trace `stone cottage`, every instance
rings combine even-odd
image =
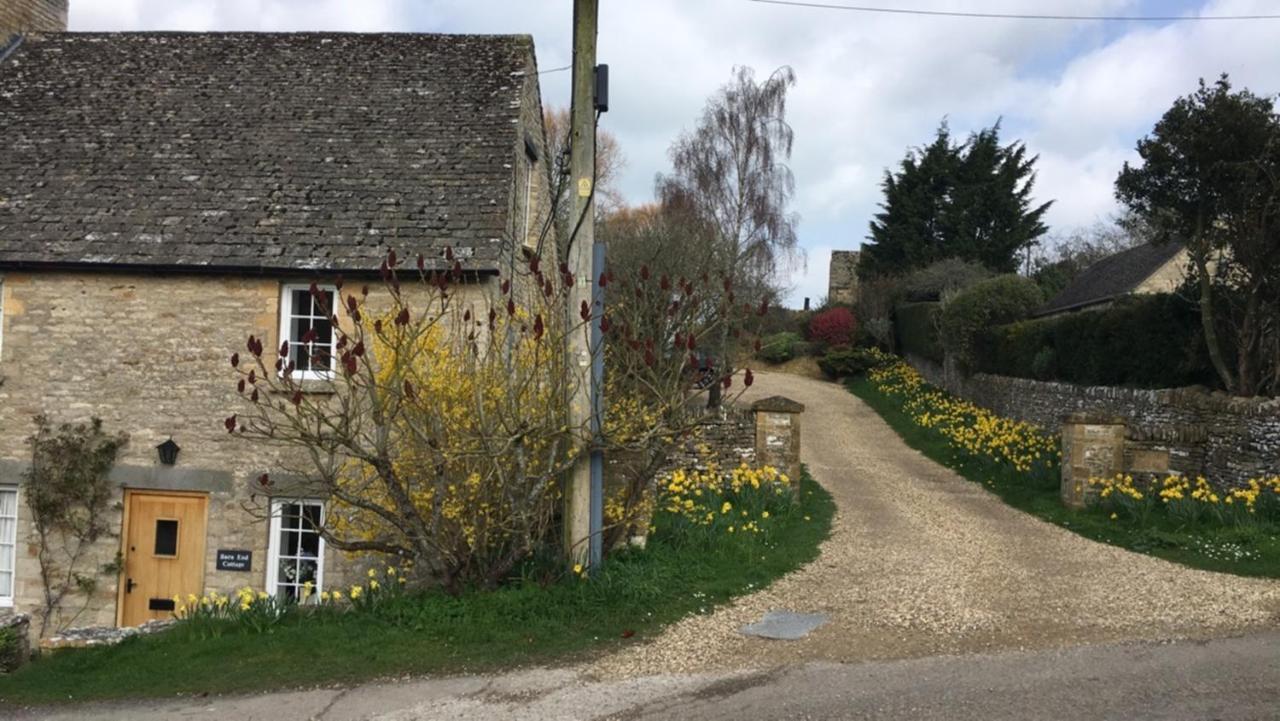
[[[1103,310],[1121,298],[1132,295],[1167,293],[1177,290],[1186,280],[1191,261],[1187,251],[1181,243],[1158,244],[1147,243],[1113,254],[1090,265],[1033,315],[1040,317],[1048,317],[1085,310]]]
[[[253,333],[274,349],[287,339],[293,352],[334,341],[311,305],[308,284],[376,275],[387,249],[443,262],[443,247],[454,247],[468,279],[455,292],[486,298],[503,272],[537,247],[550,207],[550,183],[533,41],[527,36],[340,34],[30,33],[21,38],[0,61],[0,611],[36,611],[41,587],[23,486],[36,414],[61,422],[100,417],[107,432],[127,431],[131,439],[112,472],[120,492],[111,520],[117,536],[98,545],[96,562],[122,559],[122,572],[104,579],[75,625],[134,625],[171,615],[173,596],[246,586],[292,596],[306,580],[320,589],[343,582],[352,562],[326,547],[314,528],[326,511],[322,498],[269,498],[270,523],[246,510],[254,478],[274,465],[273,452],[226,434],[222,420],[238,403],[228,358]],[[161,462],[157,447],[171,439],[180,449],[173,464]],[[297,337],[312,325],[319,331],[311,345]],[[323,377],[332,367],[315,363],[304,371]]]

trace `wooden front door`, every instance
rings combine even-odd
[[[174,596],[185,598],[189,594],[202,595],[204,583],[207,495],[126,491],[126,504],[123,569],[120,581],[119,626],[135,626],[150,620],[171,618],[175,609]]]

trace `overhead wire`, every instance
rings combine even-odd
[[[1272,20],[1280,19],[1280,14],[1216,15],[1089,15],[991,12],[936,10],[841,4],[798,0],[745,0],[752,3],[808,8],[837,10],[867,13],[981,19],[1004,19],[1062,21],[1153,22],[1217,21]]]

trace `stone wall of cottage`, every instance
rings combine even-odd
[[[911,357],[907,359],[929,382],[999,414],[1031,422],[1057,432],[1068,414],[1083,412],[1124,418],[1126,427],[1125,468],[1138,472],[1201,475],[1220,485],[1231,486],[1259,476],[1280,473],[1280,399],[1245,399],[1195,387],[1153,390],[1099,386],[1081,386],[983,374],[964,377],[923,358]]]
[[[68,17],[68,0],[4,0],[0,5],[0,41],[8,31],[35,31],[54,32],[67,30]]]
[[[0,484],[18,484],[31,459],[25,440],[33,432],[32,416],[45,413],[55,423],[101,418],[107,432],[124,431],[131,437],[111,476],[122,486],[119,501],[112,509],[112,525],[119,534],[125,488],[208,492],[205,589],[223,591],[247,585],[261,590],[266,578],[268,528],[259,511],[265,499],[252,483],[262,472],[278,468],[278,451],[228,434],[222,422],[239,405],[229,355],[241,350],[249,333],[262,337],[267,348],[278,347],[280,279],[257,277],[166,276],[107,273],[6,272],[0,285],[3,314],[0,327]],[[36,611],[40,586],[29,512],[20,488],[15,612]],[[73,625],[113,625],[115,621],[118,578],[103,576],[97,593]],[[252,550],[251,572],[216,571],[215,554],[218,548]],[[325,583],[332,588],[348,582],[350,561],[331,548],[326,554]],[[182,447],[175,467],[160,466],[154,446],[171,437]],[[111,561],[120,549],[119,537],[98,543],[91,565]],[[465,298],[479,299],[488,285],[468,285]]]

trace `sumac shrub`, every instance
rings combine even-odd
[[[809,339],[814,342],[827,347],[848,345],[853,342],[857,328],[857,323],[852,311],[843,307],[834,307],[817,313],[811,320],[809,327]]]

